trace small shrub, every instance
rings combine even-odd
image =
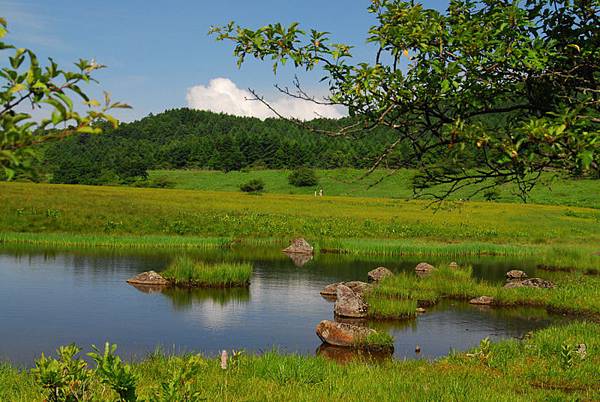
[[[486,201],[497,201],[500,197],[500,193],[495,189],[491,189],[485,192],[484,192],[483,196]]]
[[[294,170],[288,177],[288,182],[292,185],[296,187],[307,187],[314,186],[318,184],[318,179],[316,174],[314,170],[306,167],[302,167]]]
[[[259,193],[263,191],[265,187],[265,183],[262,180],[258,179],[253,179],[241,185],[240,184],[240,189],[242,192],[251,193]]]

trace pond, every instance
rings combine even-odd
[[[87,349],[92,344],[101,345],[106,341],[118,344],[120,355],[130,359],[141,358],[158,348],[167,353],[198,352],[215,356],[220,350],[243,349],[249,352],[260,352],[276,349],[288,353],[315,354],[321,343],[315,334],[315,326],[323,319],[333,319],[333,304],[320,296],[319,292],[326,284],[347,280],[366,280],[366,272],[383,264],[394,271],[413,270],[419,259],[349,257],[336,255],[321,255],[301,267],[277,251],[250,250],[245,252],[228,251],[196,252],[198,257],[210,261],[226,260],[251,262],[255,267],[250,289],[220,290],[169,290],[154,292],[139,290],[124,281],[142,271],[164,269],[175,256],[175,252],[96,251],[92,250],[64,251],[0,248],[0,359],[29,367],[41,353],[52,353],[57,346],[74,342]],[[389,331],[395,338],[395,357],[400,358],[434,358],[447,354],[451,349],[464,350],[476,346],[485,336],[494,339],[515,337],[564,319],[539,309],[484,309],[457,302],[444,302],[412,321],[400,322],[370,323],[372,327]],[[535,274],[533,264],[497,258],[485,258],[459,261],[472,264],[474,275],[492,281],[502,281],[504,272],[512,268],[523,269],[531,275]],[[421,348],[421,354],[414,354],[417,343]]]

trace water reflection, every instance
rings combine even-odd
[[[241,349],[258,353],[276,348],[284,352],[313,354],[321,342],[315,334],[315,326],[323,319],[333,319],[333,305],[319,295],[320,290],[330,283],[366,279],[367,272],[378,266],[386,266],[396,272],[412,270],[423,259],[391,257],[377,258],[336,255],[319,255],[300,268],[279,250],[228,250],[192,251],[195,257],[211,262],[226,261],[249,262],[255,266],[249,289],[164,289],[134,287],[126,283],[127,279],[143,271],[162,271],[177,254],[164,251],[96,250],[75,250],[67,251],[26,248],[0,248],[0,358],[30,366],[41,352],[52,352],[57,346],[75,342],[80,345],[101,344],[107,340],[118,344],[123,357],[142,356],[158,347],[168,350],[201,352],[212,355],[223,349]],[[464,350],[476,346],[482,338],[518,337],[531,330],[543,327],[560,319],[538,309],[482,309],[462,303],[440,303],[415,320],[396,322],[357,322],[361,324],[387,331],[395,337],[395,358],[415,357],[415,345],[421,345],[420,358],[432,358],[447,354],[450,349]],[[470,260],[475,276],[492,281],[502,281],[507,268],[522,267],[533,277],[533,264],[514,260],[483,258]],[[348,352],[323,348],[322,355],[346,356]]]

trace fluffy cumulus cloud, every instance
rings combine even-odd
[[[249,100],[254,96],[248,91],[240,88],[232,81],[226,78],[214,78],[206,85],[199,85],[189,88],[186,97],[188,106],[194,109],[225,113],[240,116],[249,116],[263,119],[276,116],[265,105],[258,101]],[[268,100],[270,105],[281,114],[287,117],[293,117],[303,120],[310,120],[318,117],[339,118],[345,114],[340,108],[328,105],[319,105],[309,101],[305,101],[283,95],[278,98]]]

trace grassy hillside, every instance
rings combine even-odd
[[[320,181],[318,187],[298,188],[287,183],[288,170],[262,170],[243,172],[237,171],[225,173],[218,171],[194,170],[150,170],[150,179],[165,178],[174,183],[175,188],[215,191],[228,191],[239,192],[239,185],[257,177],[266,183],[266,192],[277,194],[296,194],[313,195],[316,189],[323,189],[325,195],[391,198],[407,199],[412,197],[411,179],[414,173],[409,170],[402,170],[393,174],[387,170],[379,170],[362,180],[366,170],[352,169],[317,170]],[[565,205],[595,208],[600,208],[600,180],[580,180],[555,178],[548,173],[532,192],[528,202],[549,205]],[[499,186],[497,202],[522,202],[515,194],[515,187],[511,185]],[[454,199],[467,198],[468,192],[462,191],[451,197]],[[473,200],[485,200],[484,194],[478,194]],[[377,182],[375,186],[369,186]]]

